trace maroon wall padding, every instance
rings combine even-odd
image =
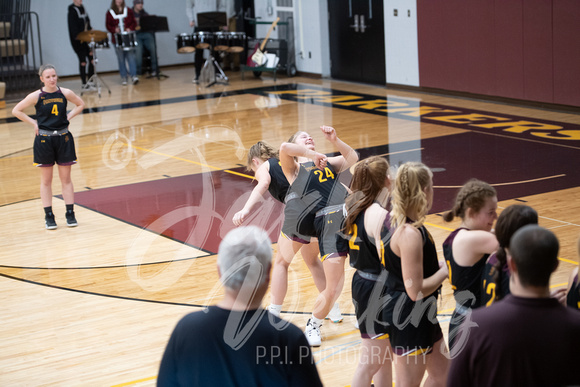
[[[495,73],[494,82],[494,91],[488,94],[501,96],[509,98],[524,99],[523,53],[523,0],[495,0],[494,15],[494,25],[495,29],[494,42],[495,47],[494,58],[494,69]]]
[[[542,102],[580,106],[580,32],[577,26],[580,19],[580,1],[576,0],[417,0],[419,67],[420,87],[426,87]]]
[[[553,13],[553,38],[554,72],[553,76],[554,84],[554,103],[580,106],[580,29],[577,27],[580,22],[580,8],[578,0],[559,0],[554,2]]]
[[[465,58],[458,58],[463,62],[465,77],[464,82],[466,91],[480,94],[491,95],[495,94],[494,83],[495,76],[494,67],[494,1],[468,0],[462,2],[463,7],[467,8],[466,19],[466,31],[456,31],[464,37],[465,53]]]
[[[459,32],[466,29],[467,10],[462,4],[462,0],[449,0],[444,2],[418,1],[418,43],[420,78],[420,86],[462,91],[466,91],[464,80],[468,73],[461,58],[465,58],[467,49],[465,35]]]
[[[533,101],[548,102],[553,102],[553,88],[552,19],[552,1],[540,0],[525,0],[525,5],[523,9],[523,30],[524,64],[523,68],[524,76],[524,99]]]

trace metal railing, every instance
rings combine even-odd
[[[20,13],[0,14],[0,81],[5,82],[7,94],[13,91],[22,91],[31,90],[39,86],[39,79],[37,73],[38,69],[42,63],[42,58],[40,34],[38,13],[33,12],[18,12]]]

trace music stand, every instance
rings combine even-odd
[[[203,13],[197,13],[197,27],[202,30],[213,32],[218,31],[222,27],[227,26],[227,14],[224,12],[207,12]]]
[[[166,78],[170,77],[161,73],[159,66],[159,62],[157,54],[156,32],[169,32],[169,28],[168,24],[167,17],[161,16],[149,15],[145,15],[140,18],[139,23],[140,27],[140,31],[145,32],[149,32],[153,33],[155,46],[155,52],[150,54],[155,56],[157,59],[158,70],[157,77],[159,80],[161,77]],[[152,78],[151,75],[146,78]]]

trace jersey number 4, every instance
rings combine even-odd
[[[58,108],[57,104],[54,104],[52,108],[51,114],[53,114],[57,116],[59,115]]]

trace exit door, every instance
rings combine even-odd
[[[331,66],[331,74],[333,78],[346,80],[385,85],[386,78],[383,0],[329,0],[329,31]]]

